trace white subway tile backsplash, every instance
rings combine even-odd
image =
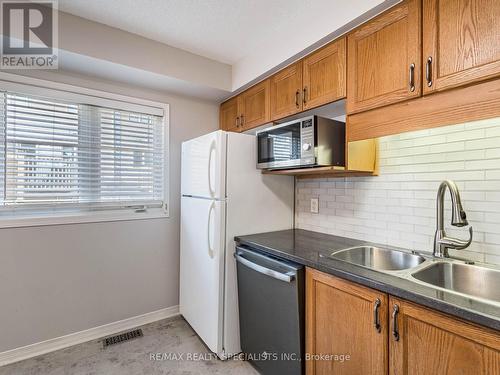
[[[489,170],[485,172],[486,179],[489,180],[500,180],[500,170]]]
[[[397,190],[394,191],[390,190],[392,191],[387,191],[387,193],[388,197],[393,198],[399,198],[410,199],[414,197],[414,193],[413,191]]]
[[[476,129],[483,128],[483,129],[497,126],[498,122],[495,121],[495,119],[484,119],[486,120],[481,120],[473,122],[463,124],[465,130],[466,129],[472,129],[472,128]],[[447,126],[446,128],[458,127],[460,125],[455,125],[453,126]]]
[[[493,201],[497,202],[500,201],[500,191],[496,191],[494,192],[487,192],[485,193],[486,197],[486,201]]]
[[[494,223],[480,222],[473,221],[471,220],[470,222],[476,232],[491,233],[499,233],[498,224]],[[476,236],[474,236],[474,239],[476,239]]]
[[[440,144],[429,147],[428,153],[436,153],[438,154],[446,152],[461,151],[466,149],[466,143],[462,142],[455,142],[451,143],[448,143]],[[471,149],[475,149],[477,148],[473,148]]]
[[[338,202],[342,202],[349,203],[353,202],[354,198],[351,196],[343,195],[345,196],[340,195],[338,196],[336,196],[335,200]]]
[[[461,194],[462,200],[467,201],[482,201],[486,199],[486,192],[476,191],[462,191]]]
[[[475,171],[451,171],[444,169],[440,172],[424,173],[416,174],[415,179],[417,181],[436,181],[440,182],[444,179],[449,179],[461,181],[468,181],[483,180],[485,176],[485,172],[481,170],[482,171],[473,170]],[[431,166],[430,170],[434,170]]]
[[[474,212],[469,211],[468,213],[467,211],[467,217],[469,221],[481,222],[485,221],[486,223],[487,221],[485,218],[486,214],[490,215],[492,213]]]
[[[474,241],[467,250],[453,252],[458,256],[500,265],[500,118],[492,119],[384,137],[380,139],[379,148],[380,175],[376,177],[331,178],[325,179],[297,180],[296,227],[421,251],[432,252],[435,224],[437,187],[442,180],[451,179],[456,181],[460,189],[464,206],[470,223],[474,229]],[[450,213],[449,195],[447,193],[445,205],[445,221],[448,234],[465,239],[468,234],[465,228],[449,227]],[[320,214],[309,213],[311,197],[320,197]]]
[[[492,128],[485,129],[486,137],[496,137],[500,136],[500,128],[496,127],[490,127]]]
[[[398,222],[400,216],[396,214],[392,213],[388,213],[384,212],[385,213],[376,213],[376,217],[375,215],[376,220],[380,221],[391,222]]]
[[[387,142],[386,146],[388,150],[395,149],[399,149],[408,148],[414,146],[414,141],[413,139],[407,140],[399,140],[399,136],[395,135],[392,142]]]
[[[467,150],[484,149],[493,148],[497,148],[500,143],[500,137],[490,137],[492,138],[487,138],[475,140],[467,141],[465,143],[465,149]]]
[[[413,139],[421,137],[426,137],[430,135],[432,130],[428,129],[423,129],[425,130],[413,131],[415,132],[403,133],[396,136],[401,140],[409,139]],[[385,139],[381,142],[387,143],[387,139]],[[439,134],[437,133],[432,133],[435,134]]]
[[[484,213],[484,221],[487,222],[492,223],[496,223],[500,224],[500,213],[490,212],[486,213]]]
[[[484,257],[484,262],[489,263],[496,264],[500,264],[500,255],[486,254],[484,254],[485,258]]]
[[[500,234],[486,233],[485,234],[485,242],[489,244],[491,244],[500,245]]]
[[[474,139],[480,139],[484,138],[485,134],[485,130],[481,129],[475,129],[473,130],[469,130],[451,133],[447,135],[446,136],[446,142],[466,141]]]
[[[492,158],[499,158],[500,156],[500,148],[492,148],[494,149],[490,149],[484,150],[485,154],[485,158],[487,159]]]
[[[493,191],[500,191],[500,181],[496,181],[492,180],[493,181],[469,181],[465,183],[465,190]]]
[[[499,167],[499,160],[497,159],[481,159],[483,160],[478,160],[466,161],[465,164],[465,169],[470,170],[474,170],[476,171],[482,169],[484,170],[489,169],[498,169]]]
[[[442,135],[435,135],[431,136],[415,138],[413,142],[412,146],[416,146],[431,145],[446,143],[446,136]]]
[[[421,217],[413,215],[401,215],[400,214],[399,219],[401,223],[416,224],[421,226],[430,225],[434,223],[434,220],[430,218],[425,217]]]
[[[446,153],[445,156],[446,161],[458,161],[458,160],[462,161],[476,160],[480,160],[485,158],[485,152],[490,151],[496,151],[496,149],[491,149],[489,150],[476,150],[468,151],[450,152]],[[435,155],[431,155],[434,160],[435,160]],[[486,156],[486,158],[492,157],[490,156]],[[497,156],[500,157],[500,154]]]

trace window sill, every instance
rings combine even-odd
[[[71,224],[107,222],[156,219],[169,218],[169,213],[159,207],[155,209],[150,209],[145,212],[118,211],[102,212],[81,212],[71,213],[30,216],[12,216],[0,217],[0,229],[7,228],[14,228],[38,226],[64,225]]]

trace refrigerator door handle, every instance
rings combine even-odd
[[[211,197],[214,197],[215,193],[214,189],[212,189],[212,180],[211,176],[212,170],[212,155],[215,150],[216,150],[215,146],[215,142],[212,142],[209,149],[208,166],[208,187]]]
[[[211,239],[211,220],[212,214],[214,210],[215,206],[215,201],[213,201],[210,206],[208,216],[207,234],[208,248],[208,253],[211,259],[212,258],[214,257],[214,250]]]

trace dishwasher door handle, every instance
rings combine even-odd
[[[236,253],[234,255],[237,262],[241,264],[246,267],[265,275],[269,276],[275,279],[289,283],[293,281],[295,277],[294,275],[284,274],[271,269],[265,267],[250,261],[247,259]]]

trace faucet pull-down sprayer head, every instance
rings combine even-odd
[[[450,180],[444,180],[439,187],[437,197],[437,211],[436,215],[437,219],[437,225],[434,242],[434,256],[439,257],[448,257],[448,249],[464,249],[471,245],[473,233],[472,227],[469,227],[469,240],[465,241],[464,240],[447,237],[444,228],[444,195],[447,187],[449,189],[451,198],[452,208],[452,212],[451,225],[458,227],[468,226],[467,217],[462,205],[459,191],[456,183]]]

